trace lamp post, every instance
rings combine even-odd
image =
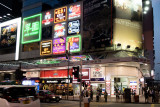
[[[67,99],[68,101],[69,91],[69,70],[70,58],[70,42],[68,42],[68,50],[65,50],[68,52],[66,52],[68,56],[67,55],[68,61],[68,74],[67,72],[68,78],[67,91]]]

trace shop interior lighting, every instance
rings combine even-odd
[[[149,5],[150,3],[150,1],[146,1],[146,5]]]
[[[0,15],[0,20],[2,18]]]
[[[147,11],[149,10],[149,7],[145,7],[144,10]]]
[[[6,17],[6,15],[2,16],[5,17]]]
[[[7,15],[9,16],[12,15],[8,13]]]
[[[148,12],[145,11],[142,13],[146,14]]]

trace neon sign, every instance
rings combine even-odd
[[[72,21],[68,22],[68,35],[70,35],[79,34],[80,32],[80,20],[74,20],[76,21]]]
[[[81,51],[81,35],[77,35],[73,36],[67,37],[66,43],[67,41],[66,46],[66,50],[69,50],[70,48],[70,52],[77,52]]]
[[[51,22],[53,22],[52,14],[48,11],[49,12],[46,12],[44,16],[44,20],[42,20],[42,24],[47,25],[51,24]]]
[[[37,14],[32,16],[24,18],[23,21],[23,25],[22,40],[22,44],[30,43],[40,41],[41,39],[41,26],[42,16],[41,14]]]
[[[80,4],[76,5],[73,5],[69,6],[69,17],[67,18],[71,19],[74,19],[80,17],[81,13],[81,8]]]
[[[54,29],[54,38],[62,37],[65,36],[66,32],[66,28],[65,30],[66,26],[65,28],[66,24],[65,22],[63,23],[55,24]]]
[[[42,41],[41,44],[40,51],[40,55],[48,55],[52,54],[52,40],[47,40],[49,41]]]
[[[67,7],[64,7],[56,9],[54,11],[54,23],[56,23],[66,21],[67,17]]]
[[[63,38],[56,38],[58,39],[54,39],[53,42],[53,54],[64,54],[65,52],[65,51],[66,45],[65,47],[66,43],[66,38],[61,39]]]

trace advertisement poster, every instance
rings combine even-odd
[[[68,22],[68,35],[70,35],[79,34],[80,32],[80,27],[81,29],[80,22],[81,24],[80,20],[74,20],[76,21],[72,21]]]
[[[12,24],[5,26],[1,27],[0,43],[0,50],[3,50],[4,52],[4,49],[10,48],[9,51],[12,52],[10,51],[15,51],[16,44],[17,30],[17,24],[15,23],[16,24]]]
[[[84,4],[83,9],[84,7],[83,25],[83,48],[84,52],[89,52],[103,50],[108,47],[111,47],[112,43],[111,45],[112,38],[111,33],[111,23],[112,25],[111,16],[111,0],[84,0]]]
[[[62,22],[67,20],[67,7],[64,7],[56,9],[54,11],[54,23],[57,23]]]
[[[91,81],[104,81],[105,69],[105,67],[94,67],[96,68],[91,68]]]
[[[42,15],[42,26],[52,25],[54,20],[53,19],[54,16],[52,15],[54,15],[53,12],[54,11],[46,11],[48,12],[43,12]]]
[[[76,4],[74,5],[70,5],[68,11],[69,11],[69,15],[68,19],[72,19],[79,18],[81,15],[81,5],[80,4]]]
[[[63,38],[56,38],[58,39],[54,39],[53,42],[53,53],[54,55],[59,54],[64,54],[65,53],[66,45],[66,38],[61,39]]]
[[[43,41],[41,42],[40,51],[40,55],[48,55],[52,54],[52,40],[47,40],[49,41]]]
[[[54,27],[54,38],[62,37],[66,35],[66,22],[62,22],[64,23],[55,24]]]
[[[117,44],[120,43],[122,47],[122,49],[127,49],[128,44],[130,46],[130,50],[135,50],[136,46],[137,47],[140,49],[142,49],[142,42],[143,44],[142,35],[142,0],[126,0],[122,1],[118,0],[114,0],[113,4],[114,4],[115,15],[113,22],[113,36],[114,34],[113,40],[113,44]]]
[[[37,15],[30,16],[23,19],[23,23],[22,38],[22,44],[32,43],[33,42],[37,42],[41,40],[41,29],[42,15],[40,14],[35,14]]]
[[[77,35],[73,36],[67,37],[66,44],[66,50],[69,50],[70,48],[70,52],[80,52],[81,50],[81,35]]]

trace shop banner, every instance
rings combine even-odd
[[[87,69],[82,69],[82,81],[85,80],[90,80],[90,69],[89,68]],[[77,78],[73,76],[73,80],[77,80]]]
[[[105,67],[94,67],[96,68],[91,68],[91,81],[104,81],[104,77]]]
[[[26,75],[25,73],[26,78],[33,78],[38,77],[39,79],[40,73],[41,72],[36,72],[38,71],[34,72],[26,72]]]
[[[68,74],[67,76],[68,72],[68,69],[65,69],[61,70],[50,70],[44,71],[40,71],[40,78],[68,78]],[[69,72],[69,74],[72,78],[72,71],[74,70],[70,69]]]

